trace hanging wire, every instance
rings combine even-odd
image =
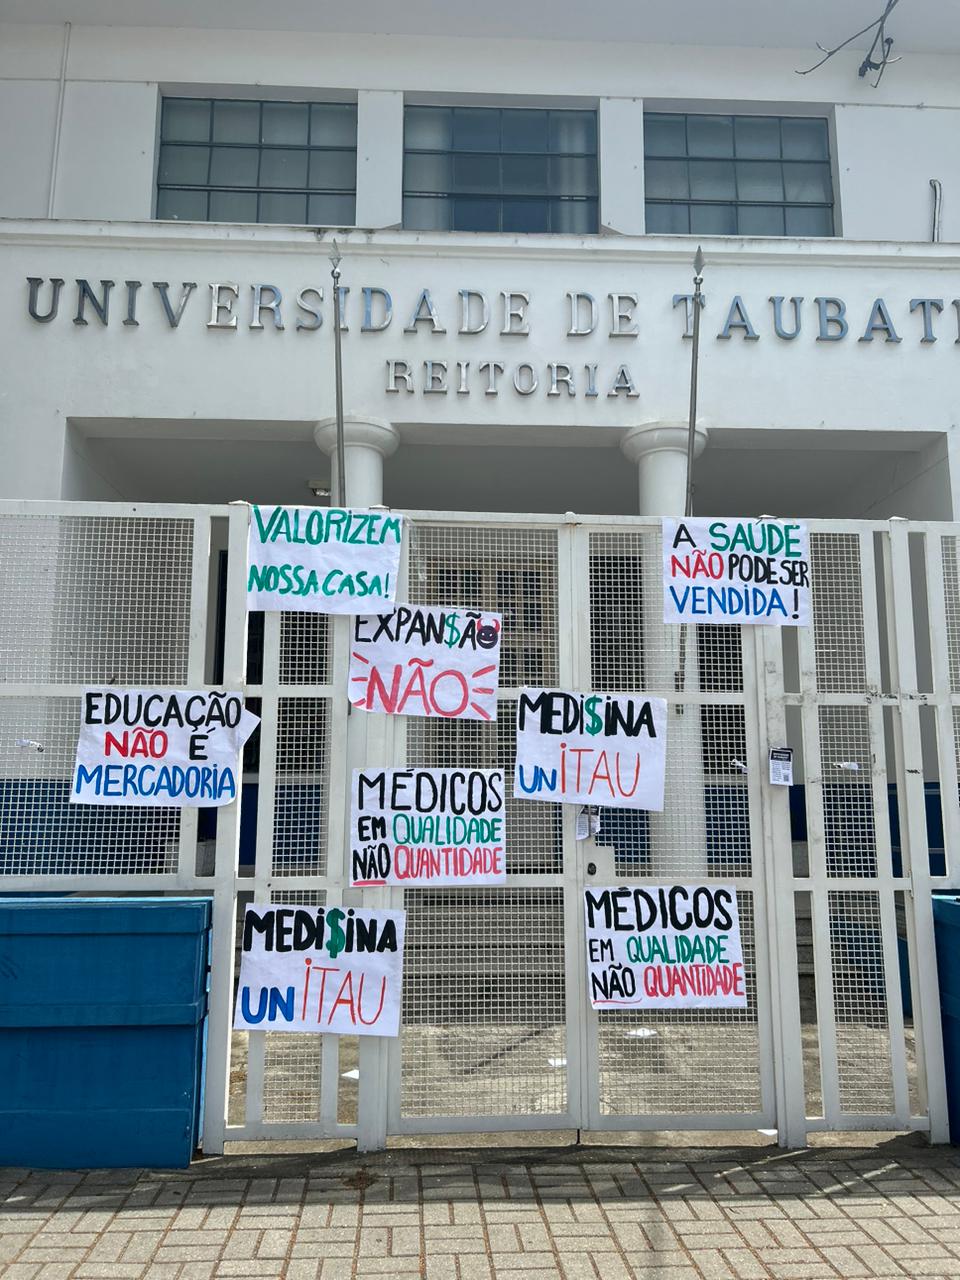
[[[884,10],[877,18],[833,48],[826,48],[818,42],[816,46],[825,56],[808,69],[796,71],[800,75],[807,75],[821,67],[831,58],[854,41],[873,30],[874,36],[870,47],[858,70],[858,75],[862,78],[870,71],[877,71],[878,75],[872,86],[877,88],[888,64],[901,60],[890,56],[894,41],[892,37],[886,35],[885,22],[900,0],[886,0]]]

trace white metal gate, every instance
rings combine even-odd
[[[541,1129],[778,1128],[782,1143],[801,1144],[809,1128],[923,1128],[942,1141],[947,1128],[929,892],[952,881],[948,855],[960,831],[960,582],[956,526],[811,521],[815,619],[810,629],[663,626],[658,521],[645,519],[514,517],[413,513],[406,553],[405,598],[421,603],[479,605],[505,614],[499,720],[494,724],[346,714],[346,620],[296,613],[245,617],[246,508],[3,503],[0,515],[0,892],[208,892],[215,900],[204,1146],[217,1151],[227,1139],[347,1137],[374,1148],[390,1133]],[[605,810],[596,841],[576,841],[574,807],[508,800],[508,885],[497,889],[351,890],[345,886],[345,826],[350,769],[363,764],[513,765],[514,701],[522,684],[658,693],[670,703],[665,814]],[[251,900],[405,905],[408,915],[402,1032],[398,1041],[230,1032],[237,911]],[[215,834],[195,811],[70,808],[66,802],[82,685],[96,683],[243,687],[263,726],[246,751],[244,805],[218,811]],[[737,884],[750,994],[746,1011],[593,1012],[586,999],[582,914],[583,885],[683,878]],[[767,749],[793,745],[799,784],[790,795],[765,783]]]

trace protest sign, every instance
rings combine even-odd
[[[745,1008],[747,1002],[736,890],[730,886],[669,884],[621,887],[590,887],[584,893],[589,994],[593,1008],[613,1006],[653,1008]]]
[[[504,770],[407,768],[353,771],[351,834],[351,884],[355,886],[485,885],[502,884],[506,880],[504,814]]]
[[[402,605],[390,613],[355,618],[349,670],[351,705],[366,711],[429,717],[496,720],[502,620],[500,614],[463,608]]]
[[[810,621],[810,598],[809,539],[806,523],[776,519],[688,518],[680,520],[663,518],[662,527],[664,618],[665,623],[731,624],[763,624],[779,626],[807,626]]]
[[[252,505],[248,539],[248,610],[287,611],[357,614],[395,600],[402,536],[402,517],[388,512],[353,509]]]
[[[237,798],[240,751],[260,719],[244,709],[242,696],[237,693],[146,689],[125,690],[112,688],[87,688],[82,693],[81,722],[70,802],[83,804],[194,807],[224,806]]]
[[[246,908],[234,1024],[235,1029],[362,1035],[398,1036],[400,1019],[405,911],[331,907],[300,907],[254,904]]]
[[[659,811],[663,809],[667,704],[661,698],[525,688],[521,691],[517,706],[517,730],[514,796],[527,799],[568,802]]]

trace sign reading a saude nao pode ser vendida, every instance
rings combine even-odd
[[[248,610],[321,612],[343,614],[363,613],[395,600],[403,527],[402,517],[388,512],[354,509],[252,505],[248,539]]]
[[[662,531],[664,622],[670,624],[693,622],[699,624],[761,624],[779,626],[809,626],[811,612],[809,532],[804,522],[766,518],[755,519],[686,517],[682,520],[663,518]]]
[[[241,695],[229,692],[158,689],[120,689],[109,687],[84,689],[81,702],[81,719],[70,799],[77,804],[200,807],[224,806],[236,799],[239,791],[239,757],[243,746],[260,719],[245,709]]]

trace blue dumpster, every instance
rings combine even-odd
[[[960,1144],[960,899],[953,897],[934,897],[932,903],[939,983],[950,1135],[952,1144]]]
[[[208,899],[164,898],[11,898],[0,902],[0,1165],[66,1168],[97,1167],[186,1167],[199,1141],[203,1028],[207,1005],[207,966],[211,905]]]

